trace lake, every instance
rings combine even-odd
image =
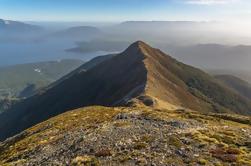
[[[54,40],[49,40],[45,41],[35,42],[4,43],[0,43],[0,65],[1,67],[10,65],[36,62],[45,61],[57,60],[66,59],[80,59],[86,61],[87,61],[97,56],[102,55],[108,54],[107,52],[103,52],[83,53],[79,53],[69,52],[65,51],[65,50],[76,46],[74,42],[70,41]]]

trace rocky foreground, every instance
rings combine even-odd
[[[179,166],[186,165],[234,165],[247,166],[251,165],[251,119],[248,117],[233,115],[219,114],[203,114],[181,109],[173,110],[155,109],[143,107],[132,108],[122,107],[113,108],[101,107],[89,107],[68,112],[48,120],[29,129],[12,138],[0,143],[0,165],[89,165],[93,166],[98,165],[145,165],[154,166],[175,165]]]

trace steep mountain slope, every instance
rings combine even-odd
[[[214,114],[205,115],[198,112],[179,110],[155,109],[148,107],[141,108],[127,107],[100,107],[94,106],[92,107],[82,108],[72,111],[67,112],[35,126],[23,132],[12,138],[0,143],[0,165],[64,165],[81,166],[85,165],[100,166],[106,166],[117,165],[121,166],[144,165],[176,166],[195,165],[234,165],[247,166],[251,165],[251,143],[250,139],[251,131],[251,118],[236,115]]]
[[[65,80],[70,78],[72,76],[79,73],[84,72],[93,68],[99,64],[115,56],[117,54],[107,54],[109,55],[104,55],[96,57],[85,63],[79,67],[75,70],[74,70],[68,74],[67,74],[48,86],[47,89],[55,86],[58,84],[59,84]]]
[[[244,96],[251,100],[251,84],[250,84],[247,82],[237,77],[230,75],[217,75],[214,77],[221,81],[227,85],[232,88],[239,93]]]
[[[122,53],[101,63],[89,70],[77,72],[61,82],[42,91],[36,95],[18,104],[11,110],[5,113],[0,116],[0,140],[11,136],[31,126],[68,110],[84,106],[95,105],[111,106],[118,105],[145,105],[159,108],[172,106],[177,107],[183,107],[202,112],[234,112],[242,114],[250,114],[251,104],[247,99],[239,95],[230,89],[225,87],[209,75],[197,69],[179,62],[157,49],[155,49],[140,41],[134,43]]]
[[[78,69],[88,70],[105,61],[108,60],[116,55],[117,54],[111,54],[107,55],[101,56],[96,57],[91,60],[87,62],[79,68]]]

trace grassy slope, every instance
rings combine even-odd
[[[102,63],[107,60],[108,60],[116,55],[114,54],[107,54],[109,55],[105,55],[96,57],[85,63],[75,70],[74,70],[68,74],[64,76],[57,81],[50,85],[50,87],[55,86],[55,85],[60,83],[66,79],[67,79],[76,74],[84,71],[91,70],[89,69],[93,68],[101,63]]]
[[[203,114],[196,112],[181,110],[152,109],[143,107],[135,108],[113,107],[115,108],[99,107],[94,106],[92,107],[82,108],[68,112],[48,120],[29,129],[15,137],[4,142],[0,143],[0,165],[31,164],[63,164],[79,165],[83,164],[104,165],[124,165],[154,163],[157,165],[166,165],[170,164],[181,165],[226,165],[233,164],[251,166],[251,142],[249,137],[251,133],[251,118],[237,115],[213,114]]]

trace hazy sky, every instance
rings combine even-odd
[[[244,22],[250,22],[251,18],[251,0],[0,0],[0,17],[4,19],[34,21],[111,21],[142,20],[178,20],[215,21],[225,21],[236,20]]]

